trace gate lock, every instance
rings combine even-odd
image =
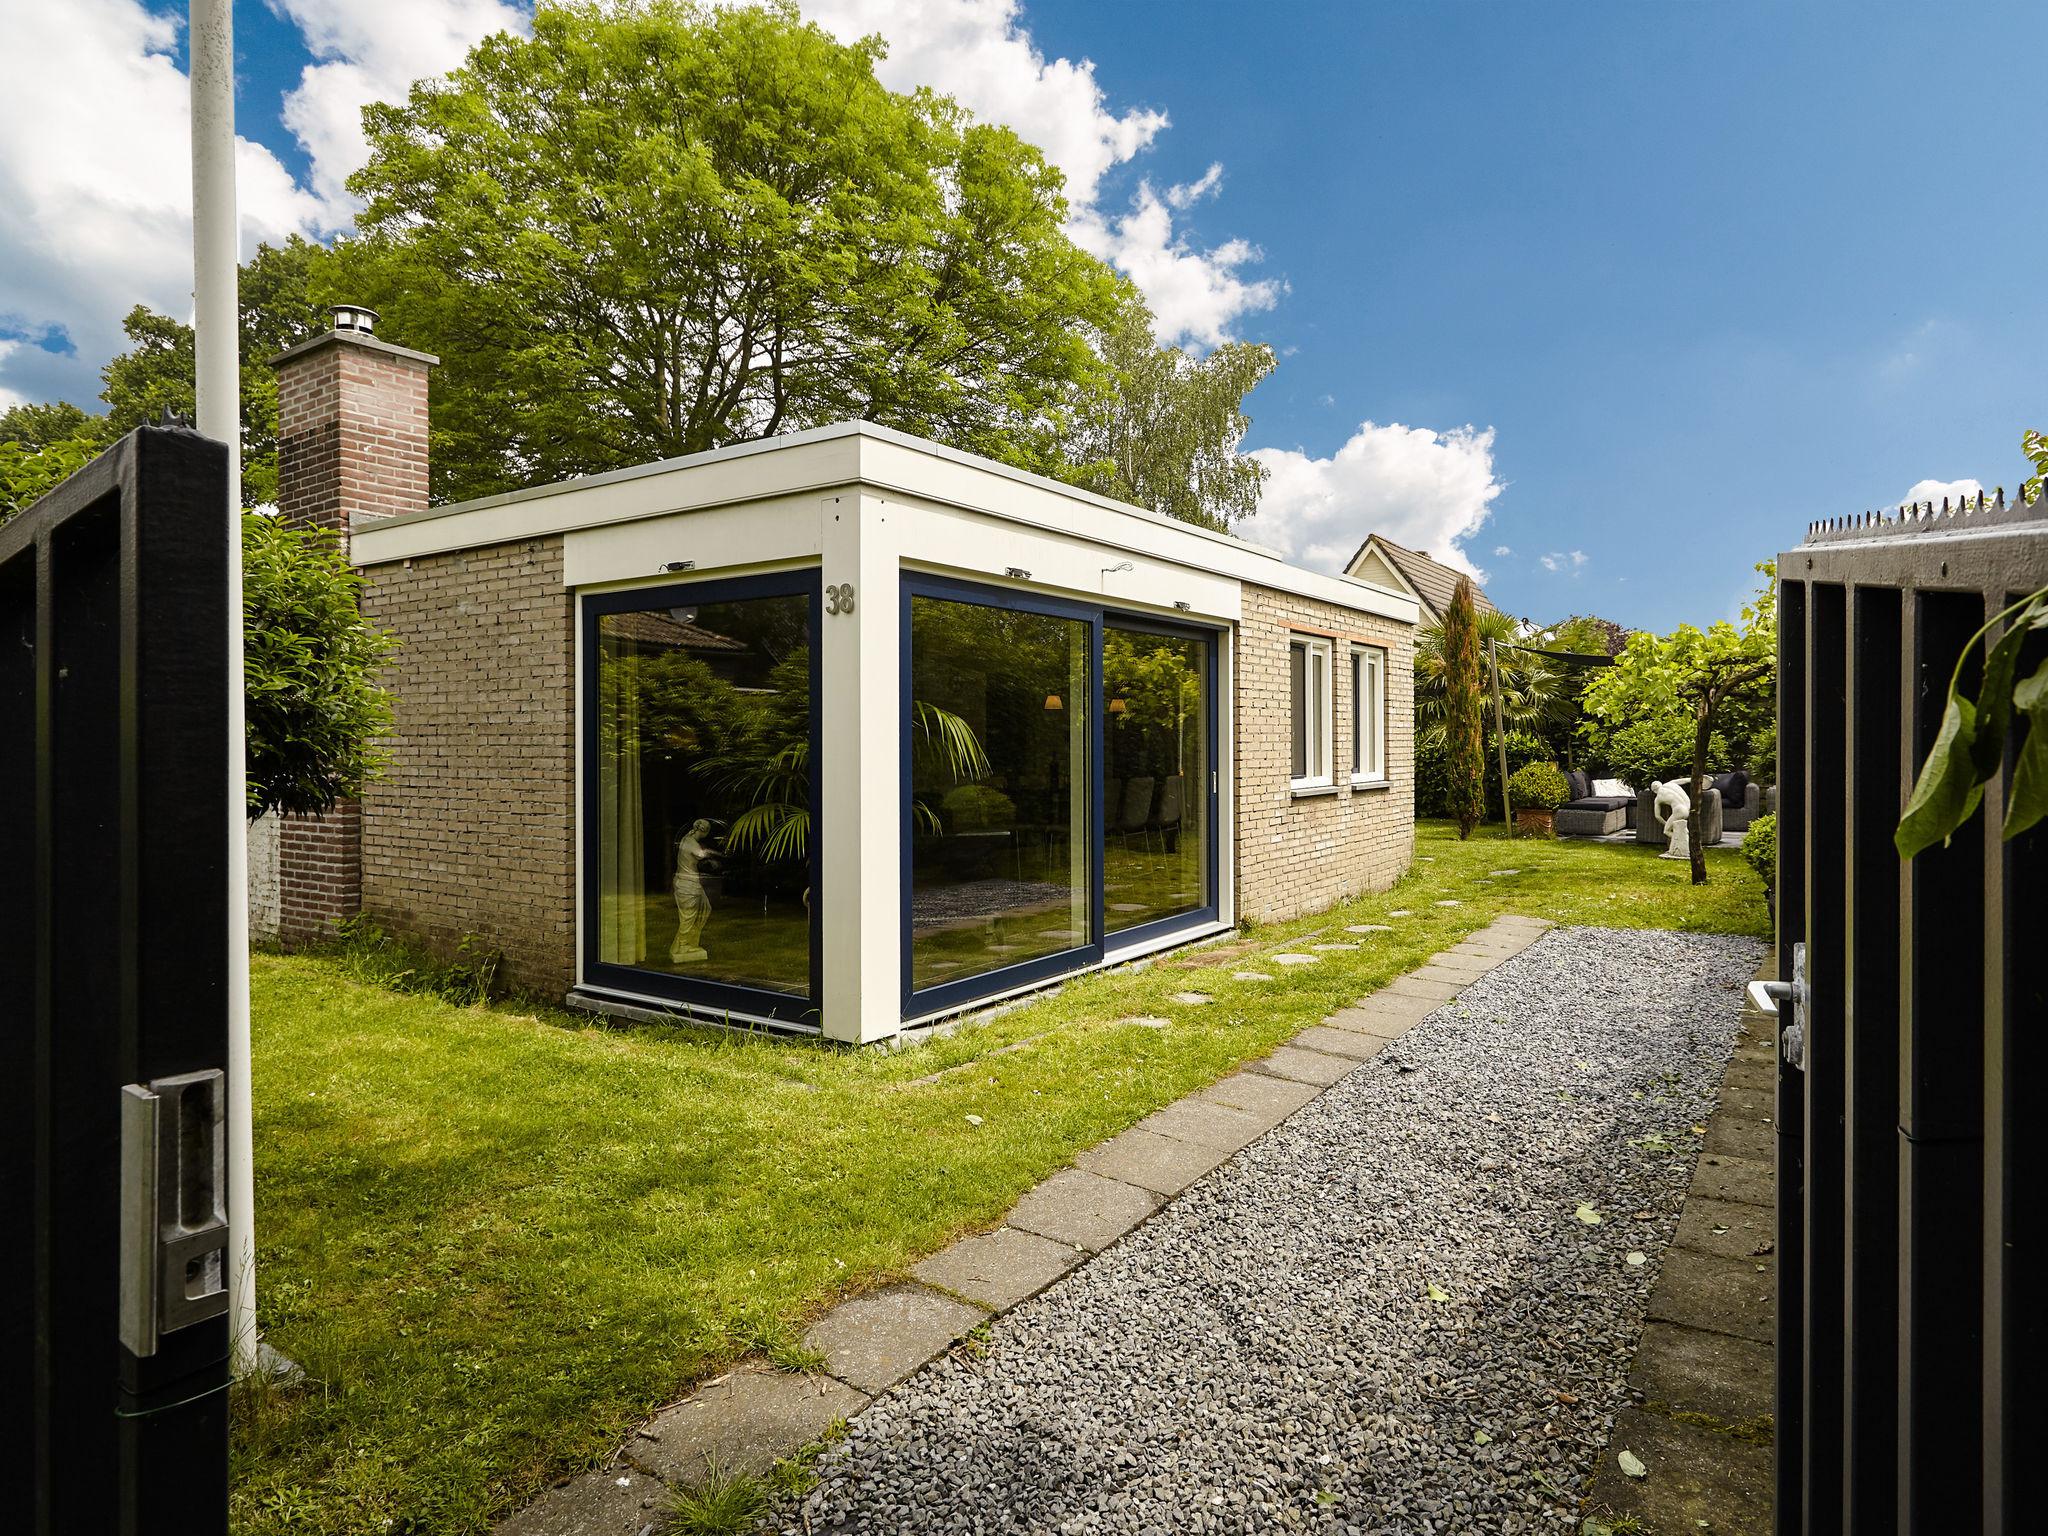
[[[1789,999],[1791,1019],[1781,1030],[1779,1046],[1782,1060],[1795,1070],[1804,1072],[1806,1063],[1804,1017],[1809,995],[1807,979],[1807,951],[1804,941],[1793,945],[1793,973],[1790,981],[1756,980],[1749,984],[1748,991],[1757,1009],[1778,1018],[1781,1004]]]
[[[227,1265],[228,1232],[225,1205],[224,1073],[212,1068],[121,1088],[121,1143],[120,1340],[137,1358],[155,1355],[161,1335],[224,1314],[228,1306]]]

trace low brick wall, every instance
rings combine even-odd
[[[1237,911],[1240,917],[1269,922],[1318,911],[1357,893],[1387,888],[1410,867],[1414,851],[1413,631],[1410,627],[1341,607],[1247,584],[1237,642],[1235,710],[1236,730]],[[1294,633],[1335,639],[1335,791],[1299,796],[1290,787],[1289,641]],[[1386,786],[1355,790],[1350,783],[1352,697],[1347,645],[1354,642],[1385,647]]]
[[[563,583],[562,540],[547,537],[366,568],[363,611],[400,642],[384,680],[395,696],[389,767],[362,801],[362,911],[375,922],[446,952],[470,935],[504,953],[507,980],[544,994],[561,995],[574,982],[574,824],[573,603]]]

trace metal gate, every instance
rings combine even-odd
[[[0,1317],[0,1372],[16,1429],[0,1437],[0,1498],[13,1516],[6,1529],[50,1533],[225,1532],[228,1354],[222,1117],[227,955],[227,448],[190,432],[144,428],[130,435],[0,531],[0,1080],[19,1099],[0,1123],[0,1184],[16,1279]]]
[[[2038,1246],[2019,1202],[2043,1189],[2040,1127],[2048,1107],[2029,1105],[2048,1028],[2048,824],[2001,842],[2007,766],[1986,788],[1984,807],[1944,845],[1903,863],[1891,836],[1943,715],[1952,668],[1970,645],[1964,680],[1972,691],[1995,632],[1973,647],[1973,634],[2010,601],[2048,584],[2048,503],[2008,503],[1994,502],[1813,525],[1804,544],[1781,556],[1779,978],[1804,980],[1779,1063],[1777,1527],[1782,1534],[2007,1532],[2034,1503],[2022,1481],[2026,1455],[2038,1452],[2038,1387],[2018,1374],[2040,1351]],[[2048,633],[2035,633],[2020,664],[2023,677],[2048,653]]]

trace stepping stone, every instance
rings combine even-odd
[[[1355,1060],[1364,1060],[1376,1055],[1390,1042],[1386,1037],[1349,1031],[1324,1025],[1315,1025],[1294,1037],[1293,1045],[1325,1054],[1345,1057]]]
[[[1246,1070],[1236,1073],[1194,1096],[1198,1100],[1226,1105],[1266,1119],[1269,1126],[1279,1123],[1318,1095],[1319,1089],[1313,1085]]]
[[[1441,907],[1457,907],[1463,904],[1460,900],[1454,899],[1439,899],[1435,904]]]
[[[1076,1162],[1086,1170],[1168,1196],[1175,1195],[1223,1161],[1228,1154],[1220,1149],[1205,1147],[1135,1127],[1081,1154]]]
[[[791,1374],[759,1366],[738,1369],[683,1403],[660,1414],[628,1443],[632,1458],[673,1486],[700,1484],[714,1465],[721,1473],[760,1474],[801,1447],[821,1438],[836,1420],[852,1417],[868,1404],[868,1395],[828,1376]]]
[[[994,1232],[965,1238],[914,1266],[912,1273],[928,1284],[939,1286],[997,1311],[1006,1310],[1049,1285],[1077,1263],[1082,1255],[1076,1248],[1036,1234],[1005,1227]]]
[[[1234,1153],[1262,1135],[1276,1123],[1269,1116],[1211,1101],[1188,1099],[1172,1104],[1141,1121],[1140,1127],[1155,1134],[1215,1149],[1226,1154]]]
[[[1199,1006],[1208,1004],[1214,1000],[1212,995],[1196,991],[1183,991],[1169,994],[1169,1001],[1186,1006]]]
[[[1127,1017],[1118,1021],[1119,1024],[1152,1029],[1165,1029],[1171,1027],[1172,1019],[1161,1016],[1142,1015]]]
[[[824,1355],[830,1373],[868,1392],[879,1393],[906,1377],[983,1320],[984,1311],[916,1284],[900,1284],[846,1300],[812,1325],[803,1342]]]
[[[1521,872],[1519,868],[1506,868],[1493,870],[1489,872],[1490,876],[1497,877],[1505,877],[1517,875]]]
[[[1391,917],[1400,918],[1413,915],[1412,911],[1408,909],[1395,909],[1386,914]]]
[[[1297,966],[1317,963],[1317,957],[1311,954],[1305,954],[1289,952],[1276,953],[1271,957],[1275,963],[1284,966]]]
[[[1100,1252],[1150,1216],[1164,1202],[1153,1191],[1077,1168],[1063,1171],[1024,1195],[1009,1214],[1008,1225],[1060,1243],[1075,1245],[1091,1252]]]
[[[661,1521],[670,1496],[661,1482],[630,1467],[593,1471],[553,1490],[494,1528],[494,1536],[631,1536]]]
[[[1261,1072],[1307,1084],[1324,1085],[1332,1084],[1345,1075],[1357,1064],[1354,1059],[1338,1057],[1290,1045],[1282,1045],[1264,1058],[1247,1064],[1248,1070]]]
[[[1360,924],[1347,925],[1345,931],[1357,934],[1368,934],[1394,931],[1392,925],[1364,923]]]
[[[1312,949],[1319,952],[1344,951],[1355,951],[1362,947],[1358,944],[1346,942],[1325,942],[1312,945]]]
[[[1039,937],[1057,939],[1073,939],[1081,936],[1078,930],[1067,928],[1056,928],[1039,931]]]
[[[1233,973],[1233,979],[1240,981],[1270,981],[1274,979],[1270,974],[1257,971],[1239,971]]]
[[[1109,910],[1120,912],[1138,912],[1148,910],[1147,904],[1127,902],[1115,902],[1109,904]]]

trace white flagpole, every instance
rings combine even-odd
[[[189,36],[195,298],[196,427],[200,433],[230,445],[225,535],[229,541],[228,735],[225,766],[229,782],[227,846],[227,1136],[231,1348],[236,1374],[248,1374],[258,1362],[255,1292],[254,1198],[249,993],[242,597],[240,557],[238,219],[235,173],[232,0],[191,0]]]

